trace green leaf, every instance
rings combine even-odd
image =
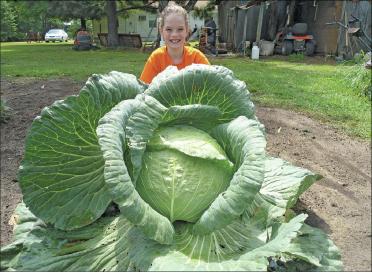
[[[341,256],[338,249],[325,233],[319,229],[304,224],[300,231],[300,235],[292,241],[284,256],[291,267],[290,269],[306,269],[306,271],[342,271],[343,265],[342,266]],[[300,259],[308,264],[306,265],[300,262]]]
[[[262,125],[257,121],[248,119],[242,116],[226,124],[219,125],[212,131],[212,135],[227,153],[229,157],[234,163],[237,170],[234,175],[227,190],[219,195],[207,210],[203,214],[194,227],[195,234],[205,234],[224,227],[240,216],[253,200],[254,197],[260,189],[264,178],[264,166],[266,141],[262,131]]]
[[[224,151],[217,142],[217,141],[203,131],[190,126],[180,125],[174,125],[176,126],[171,126],[159,128],[154,135],[149,141],[147,148],[148,151],[158,151],[167,149],[176,150],[188,156],[215,161],[222,161],[232,167],[232,163],[228,161],[227,157]]]
[[[245,83],[235,78],[231,70],[221,66],[217,66],[197,64],[193,64],[181,70],[174,67],[169,67],[156,77],[146,90],[146,94],[153,96],[166,107],[198,104],[203,105],[215,106],[221,111],[222,115],[219,120],[223,122],[227,122],[241,115],[251,118],[255,118],[254,110],[254,106],[250,99],[249,93],[246,87]]]
[[[173,246],[162,245],[148,238],[138,229],[134,227],[124,217],[103,217],[91,225],[72,231],[65,232],[39,222],[29,211],[24,210],[20,217],[20,224],[16,227],[17,235],[15,239],[19,242],[18,256],[13,262],[11,267],[2,266],[2,270],[35,271],[128,271],[138,270],[142,271],[246,271],[262,271],[267,269],[269,257],[282,255],[297,248],[291,243],[297,235],[306,216],[301,214],[289,222],[278,226],[276,234],[266,243],[257,239],[255,228],[238,220],[223,229],[204,236],[200,235],[195,237],[192,233],[192,225],[178,223],[176,227],[177,232]],[[20,231],[22,223],[34,223],[33,228],[27,230],[27,237]],[[4,258],[4,252],[1,248],[1,257]],[[28,218],[27,222],[22,218]]]
[[[198,220],[200,216],[209,206],[220,192],[224,191],[227,187],[233,173],[228,161],[207,160],[202,158],[191,157],[177,151],[178,150],[167,150],[146,152],[144,158],[143,164],[145,167],[140,174],[137,185],[137,190],[145,201],[155,209],[168,218],[172,222],[179,220],[194,222]]]
[[[254,249],[265,244],[265,241],[260,240],[256,234],[265,232],[265,230],[258,230],[254,225],[243,223],[241,219],[237,219],[229,225],[206,235],[197,235],[193,234],[192,229],[193,228],[192,224],[176,223],[176,234],[175,239],[176,249],[186,255],[191,259],[199,259],[208,262],[218,262],[232,258]]]
[[[249,207],[245,216],[248,219],[252,215],[260,211],[266,211],[266,220],[268,223],[277,218],[283,216],[288,209],[294,206],[297,201],[299,196],[315,182],[321,178],[321,176],[313,173],[311,171],[298,167],[294,166],[287,162],[278,158],[266,158],[265,163],[265,177],[262,186],[253,203]]]
[[[215,106],[196,104],[191,104],[193,105],[171,106],[163,117],[160,125],[164,127],[168,126],[177,125],[187,125],[209,132],[214,127],[221,123],[220,119],[223,113]]]
[[[227,159],[226,155],[217,142],[205,132],[190,126],[175,125],[170,127],[160,128],[156,131],[154,135],[149,141],[145,155],[142,163],[144,167],[141,172],[137,185],[137,190],[144,200],[163,215],[168,217],[172,223],[177,220],[192,222],[197,221],[202,213],[206,210],[216,197],[220,193],[227,188],[233,173],[233,164]]]
[[[112,200],[119,205],[120,210],[126,218],[134,224],[142,228],[146,235],[155,240],[162,243],[168,244],[172,242],[174,233],[173,226],[167,218],[157,212],[148,204],[144,201],[135,189],[135,184],[129,174],[124,157],[125,151],[129,149],[126,143],[127,138],[125,129],[129,122],[139,108],[145,98],[142,99],[126,100],[116,106],[100,120],[97,132],[104,159],[104,175]],[[139,154],[138,160],[142,163],[142,148],[145,148],[144,137],[150,137],[153,129],[153,125],[149,124],[149,128],[144,126],[142,132],[140,124],[135,125],[133,120],[131,129],[131,136],[130,143],[136,147]],[[142,121],[152,121],[147,119],[143,116]],[[154,98],[147,98],[154,103]]]
[[[180,233],[176,235],[176,246],[167,250],[163,249],[160,253],[153,253],[156,248],[144,239],[140,241],[140,249],[145,251],[146,255],[151,257],[153,261],[148,261],[144,264],[150,267],[144,267],[140,270],[159,271],[266,271],[269,265],[268,258],[272,256],[280,255],[282,251],[288,249],[292,240],[296,237],[307,215],[299,215],[288,223],[281,224],[278,229],[278,233],[267,243],[254,239],[254,232],[251,231],[249,224],[244,226],[237,222],[219,231],[220,233],[213,232],[207,235],[193,236],[190,228],[182,229]],[[135,264],[140,263],[142,259],[132,259]],[[225,248],[221,248],[220,244],[224,244]],[[249,235],[252,232],[253,238]]]
[[[11,217],[16,225],[16,228],[13,229],[13,238],[12,242],[8,245],[1,247],[0,256],[0,271],[9,270],[14,270],[18,263],[19,257],[25,240],[31,238],[30,232],[39,227],[44,228],[45,224],[28,210],[23,202],[16,207],[15,211]]]
[[[57,228],[69,230],[81,227],[92,223],[102,215],[111,200],[104,182],[103,173],[104,162],[95,131],[99,119],[115,105],[125,99],[132,98],[137,94],[143,92],[142,88],[133,75],[116,72],[112,72],[107,75],[93,75],[80,92],[79,96],[71,96],[63,101],[57,101],[51,106],[43,109],[40,116],[35,119],[29,132],[26,141],[25,156],[19,170],[19,179],[25,202],[32,212],[46,222],[54,224]]]
[[[103,217],[94,223],[85,227],[71,231],[66,232],[46,225],[35,218],[30,218],[31,212],[24,210],[18,217],[30,219],[26,222],[23,218],[16,228],[17,235],[14,237],[18,247],[14,252],[16,254],[10,262],[4,263],[3,259],[9,252],[9,247],[1,249],[2,270],[31,271],[40,271],[44,272],[53,271],[64,271],[68,272],[81,271],[131,271],[135,270],[134,265],[129,258],[129,249],[128,234],[136,229],[123,217]],[[25,223],[32,225],[32,229],[28,229],[26,234],[24,227]]]
[[[134,184],[135,184],[142,167],[142,158],[147,146],[147,144],[157,128],[162,116],[164,115],[167,109],[155,99],[153,97],[142,94],[136,97],[136,98],[140,103],[136,106],[136,110],[133,114],[128,120],[125,124],[126,137],[128,140],[128,145],[131,163],[132,167],[133,179]]]

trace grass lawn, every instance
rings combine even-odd
[[[93,51],[78,51],[72,50],[72,42],[40,43],[34,43],[28,44],[24,42],[16,43],[1,43],[1,74],[6,76],[27,77],[38,77],[45,78],[65,76],[71,77],[76,80],[84,80],[94,73],[98,74],[105,73],[115,70],[133,74],[137,76],[140,74],[148,55],[142,53],[137,50],[119,50],[115,51],[102,49]]]
[[[328,122],[342,129],[349,134],[366,139],[371,137],[371,102],[365,97],[359,95],[357,90],[352,89],[349,82],[345,80],[345,71],[349,68],[342,66],[321,62],[310,64],[306,59],[294,62],[289,58],[269,58],[258,61],[253,61],[247,58],[230,57],[226,58],[210,58],[211,63],[225,66],[233,70],[238,79],[245,81],[251,93],[254,102],[262,106],[270,106],[296,110],[317,119]],[[106,73],[113,70],[129,73],[139,76],[149,53],[129,49],[111,50],[102,49],[95,51],[79,52],[72,50],[72,42],[68,43],[34,43],[30,44],[22,43],[1,43],[1,75],[12,77],[29,77],[48,78],[65,76],[77,80],[85,80],[93,73]]]

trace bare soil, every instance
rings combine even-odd
[[[332,239],[341,251],[345,271],[371,271],[371,155],[369,142],[351,138],[331,126],[309,118],[299,113],[281,109],[257,107],[257,115],[260,121],[266,126],[268,145],[268,154],[278,157],[322,175],[324,178],[314,185],[300,197],[296,210],[309,214],[307,222],[312,225],[323,229]],[[64,98],[69,95],[77,94],[84,82],[74,82],[69,79],[36,80],[32,79],[10,79],[1,78],[1,95],[13,110],[12,116],[7,124],[1,124],[1,246],[10,242],[12,229],[8,222],[13,211],[22,198],[16,175],[24,150],[24,143],[27,131],[34,117],[38,115],[43,107],[50,105],[56,100]]]

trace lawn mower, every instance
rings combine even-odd
[[[81,31],[77,32],[76,39],[75,37],[73,49],[76,50],[80,51],[81,50],[85,50],[98,49],[100,48],[93,44],[93,41],[91,36],[88,31],[83,30],[79,30]]]
[[[308,56],[312,56],[315,51],[316,42],[313,36],[307,33],[307,23],[295,23],[292,27],[278,33],[275,39],[276,46],[275,47],[275,52],[284,55],[288,55],[294,52],[297,53],[303,53]]]

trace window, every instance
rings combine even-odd
[[[146,21],[146,15],[139,15],[138,19],[140,20],[138,21]]]
[[[149,20],[149,28],[153,28],[156,27],[156,19],[154,20]]]

